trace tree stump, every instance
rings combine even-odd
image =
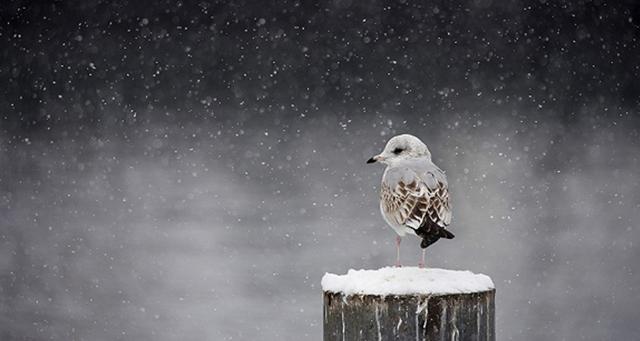
[[[350,270],[347,275],[341,276],[326,274],[322,281],[324,296],[324,341],[343,340],[472,340],[476,341],[495,340],[495,290],[490,278],[484,275],[478,275],[465,271],[456,271],[436,269],[396,268],[385,268],[378,270]]]

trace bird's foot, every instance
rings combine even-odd
[[[425,267],[425,261],[426,249],[422,249],[422,252],[420,262],[418,263],[418,267],[421,268],[421,269]]]
[[[399,263],[401,262],[396,262],[395,267],[399,268],[403,266]]]

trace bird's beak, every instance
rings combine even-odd
[[[375,156],[370,158],[367,162],[367,164],[374,163],[381,160],[383,158],[379,155],[377,155]]]

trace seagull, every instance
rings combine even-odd
[[[408,233],[421,238],[422,257],[418,267],[424,267],[426,248],[442,238],[451,239],[455,236],[445,228],[450,224],[452,215],[447,180],[444,172],[432,162],[430,152],[426,145],[417,137],[407,134],[403,134],[391,138],[387,143],[382,153],[369,159],[367,163],[381,162],[387,166],[383,174],[380,195],[380,209],[383,217],[387,224],[391,226],[397,234],[396,241],[397,254],[396,266],[400,267],[400,247],[401,237]]]

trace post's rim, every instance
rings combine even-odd
[[[337,292],[333,291],[323,290],[323,295],[327,295],[342,296],[346,298],[357,297],[363,298],[364,297],[370,297],[374,298],[376,297],[381,299],[392,298],[400,299],[405,298],[412,298],[421,297],[426,298],[454,296],[478,295],[479,294],[496,294],[496,288],[491,288],[493,289],[479,291],[460,293],[433,293],[429,294],[425,293],[401,294],[389,294],[385,295],[375,294],[366,294],[362,293],[350,294],[346,294],[343,292]]]

